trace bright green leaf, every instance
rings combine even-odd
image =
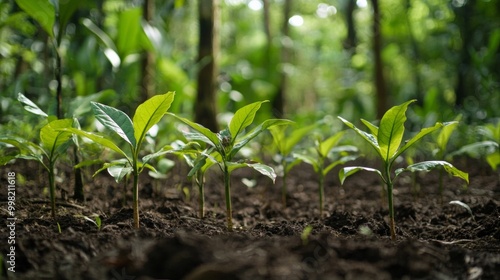
[[[385,181],[385,180],[382,174],[379,170],[372,168],[365,167],[359,166],[355,166],[351,167],[346,167],[342,168],[339,172],[339,178],[342,186],[346,178],[358,172],[359,171],[365,171],[377,173],[381,178]]]
[[[127,154],[122,150],[112,141],[104,136],[94,133],[88,132],[74,128],[64,128],[63,131],[67,131],[89,139],[96,143],[112,150],[116,152],[125,157],[127,157]]]
[[[380,148],[380,152],[385,161],[387,162],[394,157],[398,150],[403,138],[405,127],[404,129],[404,124],[406,121],[406,114],[407,108],[411,103],[417,100],[411,100],[399,105],[393,107],[386,112],[380,121],[380,125],[378,130],[377,141]]]
[[[459,170],[449,163],[445,161],[426,161],[413,164],[405,168],[400,168],[395,171],[396,176],[405,171],[414,172],[427,172],[431,170],[439,167],[443,167],[446,172],[454,176],[462,179],[469,183],[468,174]]]
[[[135,138],[140,145],[147,132],[153,125],[157,124],[170,107],[170,106],[174,99],[174,92],[169,92],[162,95],[157,95],[149,99],[140,105],[138,107],[133,118],[133,126],[134,134]]]
[[[55,20],[55,7],[51,4],[49,0],[16,0],[16,3],[28,14],[37,21],[40,25],[47,33],[50,37],[54,37],[54,33],[53,31]]]
[[[49,155],[53,155],[56,149],[70,140],[73,135],[69,132],[59,130],[65,128],[70,128],[73,123],[73,119],[61,119],[59,120],[55,120],[47,124],[41,128],[40,135],[40,139],[43,147],[49,151]]]
[[[332,148],[338,144],[338,143],[345,133],[345,131],[342,131],[337,133],[323,141],[319,144],[319,151],[322,157],[326,157]]]
[[[184,123],[191,127],[193,129],[197,131],[202,134],[210,140],[210,143],[207,143],[215,147],[219,147],[220,146],[220,142],[217,136],[217,134],[211,131],[207,128],[201,125],[191,121],[185,118],[180,117],[172,113],[167,113],[172,116],[173,116]]]
[[[119,110],[109,106],[99,103],[95,102],[91,102],[92,109],[97,120],[103,124],[107,128],[115,132],[116,133],[133,147],[136,148],[136,140],[134,134],[134,128],[131,119],[123,112]]]
[[[255,102],[245,106],[236,111],[233,117],[230,122],[229,126],[229,130],[232,137],[233,141],[238,137],[239,133],[252,123],[255,117],[256,113],[260,108],[262,104],[269,101],[258,101],[260,102]]]
[[[445,123],[438,136],[436,142],[442,154],[446,149],[446,147],[448,143],[449,139],[457,126],[459,123],[456,121],[449,123]]]
[[[361,119],[361,122],[370,130],[371,134],[375,136],[376,137],[378,136],[378,132],[379,128],[371,123],[372,122],[366,121],[368,120]]]
[[[395,159],[405,151],[419,140],[425,136],[435,131],[443,126],[443,124],[441,123],[436,123],[433,127],[429,127],[421,129],[421,131],[416,135],[407,141],[405,143],[397,152],[393,157],[393,159]]]
[[[288,125],[294,122],[284,119],[268,119],[252,129],[252,130],[241,137],[238,138],[234,144],[234,145],[229,158],[231,158],[243,147],[251,140],[265,130],[274,126],[283,125]]]
[[[377,139],[377,137],[369,133],[363,131],[359,129],[350,122],[346,120],[339,116],[337,117],[346,125],[353,130],[366,141],[373,147],[381,158],[385,161],[385,159],[381,153]]]
[[[124,11],[119,14],[118,23],[117,45],[117,49],[121,59],[124,60],[127,55],[137,52],[139,49],[139,37],[142,26],[141,27],[142,9],[140,8],[132,8]]]
[[[277,175],[276,174],[273,168],[267,165],[259,163],[254,163],[250,164],[250,162],[247,166],[252,168],[262,174],[270,178],[273,182],[274,184]]]

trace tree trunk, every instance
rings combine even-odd
[[[475,82],[471,73],[472,64],[471,49],[473,46],[472,37],[474,34],[474,26],[472,26],[471,20],[474,13],[475,0],[470,0],[461,7],[455,8],[456,19],[458,27],[459,27],[462,40],[462,48],[460,54],[460,60],[458,64],[457,83],[455,87],[455,92],[456,96],[455,105],[458,108],[463,108],[467,96],[474,93],[475,89]]]
[[[349,51],[351,55],[355,53],[356,48],[357,44],[357,36],[355,26],[354,16],[354,12],[356,7],[356,1],[354,0],[348,0],[347,3],[345,12],[347,28],[347,36],[343,43],[343,46],[345,50]]]
[[[200,124],[215,132],[219,132],[218,124],[216,118],[217,111],[216,107],[216,93],[218,69],[217,61],[218,51],[219,7],[219,0],[198,0],[199,10],[199,52],[198,61],[200,68],[198,75],[198,80],[197,98],[194,106],[195,118],[195,122]]]
[[[375,86],[376,92],[376,107],[377,119],[381,119],[388,107],[387,100],[387,92],[385,80],[383,72],[383,65],[381,53],[382,48],[381,45],[382,38],[380,25],[381,21],[381,13],[379,7],[379,0],[372,0],[373,8],[373,49],[373,53],[375,62],[374,69]]]
[[[155,95],[155,66],[154,62],[155,60],[154,53],[150,51],[144,51],[142,59],[142,77],[141,84],[142,92],[141,103],[145,101]],[[143,16],[144,20],[150,23],[153,18],[155,5],[154,7],[155,0],[144,0],[143,7]]]
[[[286,42],[289,36],[289,25],[288,21],[291,15],[292,0],[285,0],[284,5],[283,21],[282,30],[282,34],[281,59],[280,64],[285,65],[289,63],[290,57],[290,52],[288,44],[282,42]],[[283,117],[284,113],[286,90],[287,92],[287,75],[282,65],[281,73],[281,77],[279,86],[275,96],[272,101],[273,113],[275,117]]]

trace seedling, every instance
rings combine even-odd
[[[456,118],[457,121],[443,127],[440,131],[436,140],[437,148],[435,151],[435,156],[440,160],[444,160],[445,158],[446,148],[448,144],[450,138],[452,134],[455,130],[458,124],[458,120],[462,117],[460,116]],[[441,201],[442,203],[443,183],[443,169],[439,169],[439,193]]]
[[[479,127],[478,132],[484,136],[485,140],[473,143],[463,146],[459,149],[448,155],[451,157],[461,155],[467,155],[474,158],[485,158],[487,162],[494,172],[495,172],[500,164],[500,151],[499,147],[500,141],[500,121],[495,124],[491,123]]]
[[[165,94],[154,96],[138,106],[132,120],[122,111],[100,103],[95,102],[91,102],[93,112],[97,120],[107,128],[115,132],[126,142],[130,149],[128,153],[119,148],[111,137],[93,133],[73,128],[64,130],[87,138],[120,154],[124,158],[104,164],[96,173],[106,169],[115,179],[118,182],[129,174],[133,175],[133,205],[134,227],[139,229],[139,203],[138,196],[139,174],[146,168],[156,171],[148,162],[155,157],[157,153],[145,156],[140,160],[139,155],[142,151],[141,146],[150,128],[160,121],[169,108],[174,98],[174,92],[169,92]]]
[[[48,171],[51,212],[52,217],[55,218],[56,201],[55,189],[56,191],[55,176],[55,164],[60,155],[65,154],[68,147],[71,142],[72,134],[68,132],[61,131],[58,129],[69,128],[73,125],[73,120],[69,119],[61,119],[59,120],[53,120],[41,128],[39,136],[41,144],[39,145],[30,141],[16,137],[0,137],[0,142],[6,143],[16,147],[19,150],[17,154],[10,156],[6,156],[0,157],[0,165],[4,165],[14,159],[36,160]]]
[[[325,177],[333,168],[340,164],[343,164],[349,161],[356,159],[357,156],[349,155],[349,151],[357,151],[356,147],[348,146],[335,147],[346,132],[341,131],[324,140],[317,136],[314,148],[307,154],[303,154],[295,153],[293,156],[313,166],[314,171],[318,176],[318,183],[319,199],[320,217],[323,217],[324,193]],[[340,154],[341,157],[327,164],[327,159],[334,154]],[[336,153],[332,150],[336,147]]]
[[[314,228],[310,225],[307,225],[303,230],[301,234],[301,237],[302,243],[304,246],[308,244],[309,240],[309,237],[313,229]]]
[[[269,131],[271,132],[275,144],[278,149],[279,155],[278,154],[280,167],[280,172],[277,174],[282,176],[282,201],[283,207],[286,207],[287,187],[287,176],[290,171],[294,166],[300,162],[300,160],[292,156],[292,151],[297,144],[303,139],[306,134],[316,127],[316,123],[305,127],[294,130],[290,133],[286,134],[288,126],[275,126],[270,128]]]
[[[378,127],[365,120],[360,120],[369,128],[370,133],[361,130],[345,119],[338,117],[342,122],[352,129],[375,149],[383,164],[382,170],[359,166],[349,167],[342,168],[338,174],[342,185],[346,178],[361,170],[377,173],[386,185],[388,200],[391,239],[395,240],[396,237],[395,228],[393,198],[393,182],[399,174],[405,171],[415,172],[416,171],[429,171],[435,168],[441,167],[449,173],[464,180],[468,183],[468,174],[459,170],[449,163],[445,161],[426,161],[413,164],[405,168],[396,169],[394,177],[390,172],[396,159],[405,151],[423,137],[430,133],[456,122],[446,123],[436,123],[433,127],[424,128],[412,138],[406,141],[401,145],[405,128],[406,116],[407,107],[416,100],[412,100],[393,107],[386,112],[382,118]]]
[[[273,169],[269,166],[259,163],[245,160],[243,161],[234,162],[233,159],[237,152],[247,144],[251,140],[266,129],[272,126],[290,124],[292,121],[280,119],[268,119],[245,134],[245,130],[253,121],[257,112],[265,101],[250,104],[243,107],[236,111],[227,128],[217,133],[213,132],[201,125],[184,118],[170,114],[196,131],[194,132],[183,133],[188,141],[200,141],[205,143],[210,147],[200,155],[189,175],[193,175],[201,169],[206,164],[207,157],[218,165],[223,174],[227,219],[227,227],[229,231],[233,229],[231,200],[230,183],[230,173],[236,169],[244,167],[249,167],[272,179],[274,183],[276,175]]]

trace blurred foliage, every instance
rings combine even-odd
[[[267,42],[263,17],[263,2],[259,0],[221,0],[219,107],[222,120],[225,112],[233,112],[248,103],[272,98],[278,88],[282,71],[288,75],[285,116],[305,125],[324,119],[334,119],[324,133],[330,134],[341,126],[334,116],[341,115],[348,119],[374,119],[376,114],[374,101],[372,37],[372,10],[370,0],[357,0],[353,12],[356,40],[354,46],[346,47],[348,5],[351,0],[293,1],[289,38],[281,35],[284,0],[269,0],[271,42]],[[408,114],[410,128],[426,126],[437,121],[449,121],[462,114],[464,123],[479,125],[490,122],[499,117],[500,87],[500,0],[383,0],[381,4],[384,73],[387,80],[389,101],[394,105],[416,97],[419,102]],[[102,95],[98,101],[120,109],[130,115],[141,101],[142,56],[147,52],[155,53],[155,86],[157,93],[177,91],[171,112],[191,115],[196,89],[198,24],[196,0],[155,0],[154,18],[149,22],[143,20],[143,0],[105,0],[100,1],[81,1],[71,17],[59,19],[64,23],[58,51],[63,61],[63,102],[110,89],[117,93]],[[9,130],[18,122],[28,123],[31,117],[23,113],[16,100],[17,93],[22,92],[53,116],[55,108],[53,100],[57,83],[54,78],[54,43],[49,34],[51,24],[29,16],[20,1],[4,0],[0,4],[0,122]],[[291,49],[291,63],[281,64],[279,51],[285,46]],[[59,4],[58,0],[39,0],[52,3]],[[159,134],[168,138],[168,133],[160,130]],[[472,137],[459,131],[457,136]],[[270,113],[258,117],[269,118]]]

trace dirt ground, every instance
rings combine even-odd
[[[19,161],[1,168],[0,214],[4,224],[0,230],[0,248],[3,257],[2,278],[10,279],[216,279],[500,279],[500,174],[480,162],[462,159],[454,164],[470,174],[470,184],[467,190],[461,180],[445,176],[443,196],[439,196],[436,171],[416,176],[404,175],[396,180],[395,195],[397,241],[390,241],[385,199],[379,180],[371,174],[359,173],[347,179],[344,186],[340,188],[336,169],[327,177],[326,198],[324,217],[319,217],[316,175],[308,165],[299,165],[293,169],[288,181],[288,208],[281,205],[280,178],[274,186],[271,181],[249,170],[238,170],[233,174],[232,187],[233,217],[236,229],[231,233],[226,230],[224,195],[219,172],[209,172],[206,185],[206,218],[198,219],[198,192],[184,176],[189,170],[179,163],[165,180],[153,180],[143,173],[140,194],[140,230],[132,229],[131,190],[116,183],[105,172],[92,179],[90,169],[85,172],[86,203],[78,203],[71,200],[73,179],[70,171],[58,171],[62,176],[58,183],[58,208],[56,221],[50,217],[44,172],[35,162]],[[15,273],[7,272],[10,251],[7,204],[7,172],[16,172],[15,215]],[[95,213],[103,220],[100,230],[83,216],[92,218]],[[471,206],[472,216],[462,207],[448,202],[459,201]],[[249,188],[242,183],[242,179],[254,180],[256,186]],[[310,236],[301,237],[307,225],[313,227]]]

